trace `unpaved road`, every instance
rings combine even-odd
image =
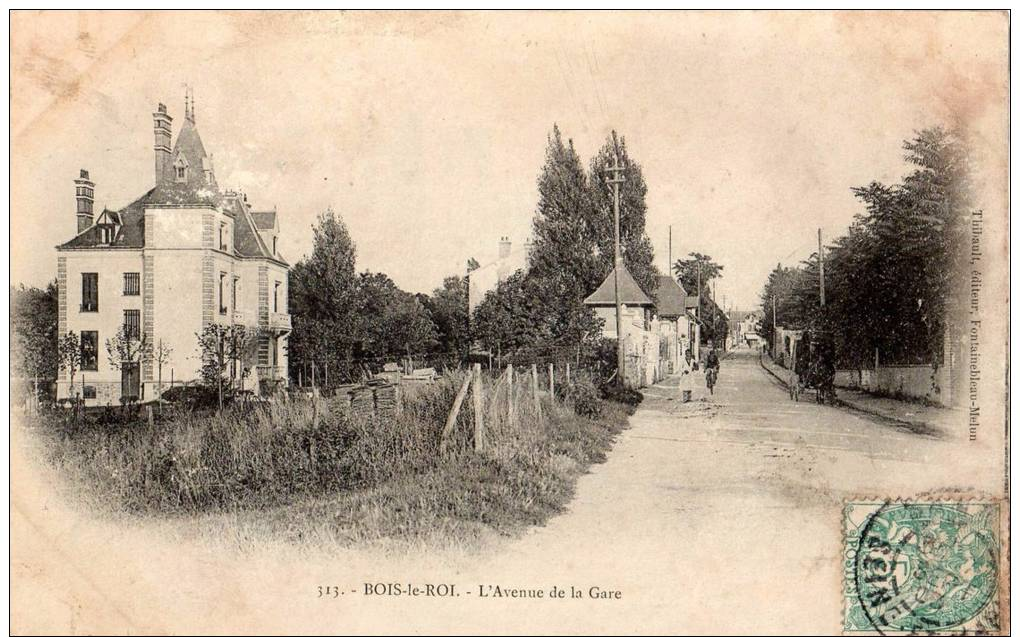
[[[646,399],[612,451],[609,461],[581,479],[571,510],[512,546],[489,567],[495,572],[530,570],[535,582],[575,584],[586,592],[593,585],[622,591],[622,601],[566,605],[559,628],[598,632],[838,632],[841,618],[841,503],[854,496],[909,497],[925,491],[958,486],[944,484],[940,468],[950,461],[956,471],[966,462],[954,441],[917,435],[842,409],[805,402],[794,403],[759,366],[755,353],[745,350],[725,359],[716,392],[703,403],[680,405],[674,380],[646,390]],[[549,613],[542,617],[514,616],[514,628],[548,630]],[[974,468],[987,476],[986,490],[995,492],[995,472]]]

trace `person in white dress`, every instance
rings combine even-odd
[[[681,358],[678,370],[681,376],[679,386],[682,402],[690,402],[694,385],[694,369],[695,359],[689,347]]]

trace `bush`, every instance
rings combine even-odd
[[[219,401],[217,388],[200,385],[179,385],[163,392],[162,397],[165,402],[173,403],[191,409],[206,409],[218,407]],[[229,401],[229,393],[224,389],[224,405]]]
[[[606,400],[617,402],[631,407],[635,407],[641,403],[643,399],[643,395],[636,390],[620,386],[614,382],[606,385],[602,385],[601,391],[602,397]]]
[[[576,414],[591,419],[598,418],[602,413],[602,400],[594,384],[589,379],[581,379],[565,387],[565,398]]]

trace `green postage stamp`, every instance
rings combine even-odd
[[[963,634],[996,632],[999,628],[998,579],[1000,544],[998,503],[976,501],[914,501],[851,501],[844,506],[844,609],[843,630],[847,633],[920,633]]]

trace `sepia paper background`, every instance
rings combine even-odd
[[[720,260],[747,265],[720,284],[735,302],[751,305],[777,253],[810,252],[813,235],[795,238],[789,229],[805,215],[831,237],[845,230],[858,206],[848,195],[849,186],[900,177],[899,140],[932,122],[965,129],[977,157],[977,195],[985,212],[981,398],[982,438],[915,467],[916,474],[877,476],[865,492],[857,492],[858,477],[847,476],[847,491],[820,495],[833,508],[829,527],[811,526],[788,501],[773,510],[740,507],[740,493],[713,493],[720,533],[691,536],[641,518],[644,503],[628,501],[625,484],[614,515],[628,520],[623,526],[596,519],[552,519],[558,537],[577,541],[546,545],[541,528],[521,539],[491,537],[482,549],[401,551],[297,548],[265,536],[227,537],[214,520],[194,524],[97,516],[76,506],[73,490],[41,462],[32,435],[11,421],[11,620],[14,633],[471,633],[838,632],[842,614],[841,503],[850,497],[909,498],[941,491],[1006,500],[1006,375],[1008,296],[1008,15],[994,12],[360,13],[22,13],[11,15],[11,281],[41,285],[55,276],[55,246],[73,233],[70,178],[83,166],[97,173],[97,205],[123,206],[151,180],[149,115],[158,100],[179,111],[185,82],[195,87],[199,122],[224,186],[240,185],[281,210],[282,252],[294,262],[309,249],[311,221],[328,205],[342,211],[359,245],[359,266],[388,272],[405,289],[428,292],[497,234],[523,241],[528,235],[545,138],[555,121],[590,154],[614,126],[626,134],[650,184],[648,227],[662,268],[666,226],[682,223],[685,246],[711,245]],[[356,589],[373,582],[497,584],[515,587],[594,586],[623,591],[622,600],[502,600],[346,596],[335,601],[317,598],[319,585]],[[657,561],[652,534],[675,532],[684,560]],[[818,565],[811,581],[787,581],[782,566],[791,559]],[[760,544],[735,546],[721,542],[733,524],[755,529]],[[577,499],[610,487],[598,468],[579,482]],[[818,158],[814,172],[794,172],[784,158],[809,152]],[[685,222],[684,213],[709,209],[714,224]],[[1008,561],[1003,563],[1001,594],[1008,599]]]

